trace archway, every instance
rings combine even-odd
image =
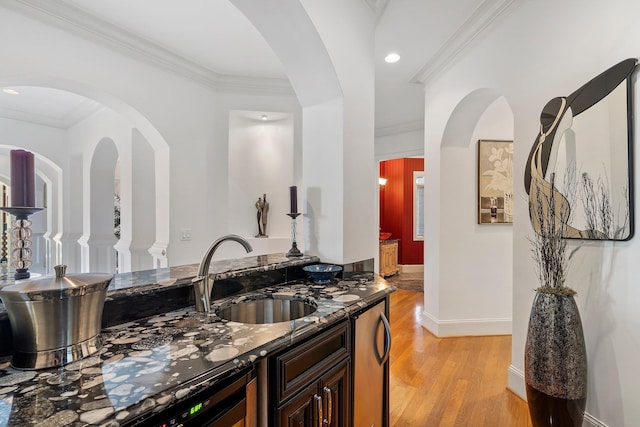
[[[441,147],[468,147],[471,142],[471,137],[473,132],[477,125],[479,120],[482,115],[492,103],[502,96],[499,92],[488,88],[482,88],[474,91],[465,96],[456,106],[450,116],[443,133]]]
[[[288,77],[301,105],[305,108],[325,103],[330,100],[341,99],[343,94],[335,69],[324,44],[317,30],[300,0],[289,0],[279,1],[277,8],[270,3],[259,0],[230,0],[252,23],[262,35],[282,63]]]
[[[486,225],[478,223],[477,193],[478,189],[478,156],[476,143],[480,139],[513,140],[513,113],[506,99],[493,89],[480,88],[467,94],[452,104],[449,116],[440,122],[442,131],[440,140],[426,141],[425,190],[437,195],[437,214],[427,213],[426,220],[425,258],[425,308],[423,325],[437,336],[503,334],[511,332],[512,258],[513,233],[511,224]],[[466,295],[465,300],[457,297],[462,294]]]
[[[151,122],[137,110],[121,100],[94,87],[78,82],[50,76],[4,78],[0,75],[0,86],[22,87],[27,86],[49,88],[65,91],[80,95],[97,102],[117,113],[130,122],[131,126],[141,135],[152,148],[153,152],[153,169],[164,173],[155,173],[154,201],[155,205],[155,238],[153,244],[148,250],[153,259],[153,266],[159,268],[168,266],[167,249],[169,244],[170,182],[170,151],[168,143]],[[82,159],[69,159],[69,163],[76,167],[82,167]],[[68,236],[73,242],[81,236],[73,232],[71,235],[61,237],[66,241]],[[65,259],[73,256],[73,248],[71,252]]]
[[[31,271],[46,274],[52,272],[52,266],[62,262],[62,244],[61,239],[63,231],[63,193],[62,189],[63,175],[62,168],[52,160],[41,153],[34,151],[36,182],[36,207],[46,207],[46,209],[34,215],[31,219],[34,224],[32,230],[35,234],[32,239],[34,253]],[[26,148],[0,143],[0,181],[10,189],[10,171],[9,154],[12,149]]]
[[[170,194],[169,153],[169,146],[152,124],[140,113],[122,101],[89,86],[76,82],[58,78],[47,77],[27,78],[22,77],[7,79],[0,78],[0,86],[44,88],[70,92],[100,103],[111,111],[120,114],[150,147],[152,152],[144,162],[152,161],[151,170],[165,172],[152,174],[154,186],[145,190],[153,192],[154,208],[148,209],[155,213],[152,245],[146,245],[147,256],[151,256],[151,263],[144,261],[148,267],[164,267],[168,266],[167,249],[169,242],[169,198]],[[75,242],[80,239],[80,245],[87,244],[82,239],[82,231],[69,229],[62,235],[63,211],[56,213],[48,212],[52,205],[48,205],[47,216],[54,216],[48,220],[58,224],[51,234],[52,243],[51,252],[52,262],[63,262],[69,266],[68,271],[80,271],[81,267],[75,263],[82,257]],[[53,197],[58,197],[60,210],[69,203],[72,194],[83,194],[77,182],[63,183],[62,176],[47,187]],[[67,163],[70,168],[81,170],[87,167],[81,157],[70,155]],[[65,211],[67,215],[75,216],[74,212],[82,212],[82,204]],[[27,144],[22,147],[38,153],[38,149],[29,146],[29,138],[17,138]],[[62,194],[63,185],[70,186],[63,203]],[[81,213],[79,218],[71,219],[76,223],[82,223]],[[131,210],[131,205],[126,208]],[[59,168],[61,175],[63,170]]]

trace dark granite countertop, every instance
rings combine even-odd
[[[102,332],[105,344],[98,354],[56,369],[33,371],[16,371],[7,362],[0,364],[0,427],[37,425],[41,427],[101,425],[115,427],[147,411],[158,411],[170,404],[180,401],[248,367],[258,360],[334,324],[384,297],[395,289],[383,280],[369,273],[346,280],[334,280],[328,285],[318,285],[303,280],[264,288],[249,293],[216,300],[213,307],[230,304],[249,298],[296,298],[317,305],[317,311],[297,320],[272,324],[246,324],[224,321],[216,316],[197,313],[190,307],[107,328]],[[158,276],[157,284],[173,281],[171,271],[166,280]],[[248,268],[261,268],[259,260],[256,266]],[[304,263],[316,262],[307,258]]]

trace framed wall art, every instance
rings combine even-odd
[[[630,240],[634,234],[633,142],[634,94],[635,78],[638,62],[637,58],[629,58],[618,63],[589,81],[567,96],[559,96],[551,99],[543,108],[540,115],[540,129],[531,148],[525,169],[524,185],[529,198],[529,210],[531,222],[535,232],[540,234],[549,213],[539,209],[540,203],[553,198],[563,210],[566,220],[563,232],[563,238],[590,240]]]
[[[489,224],[512,223],[513,207],[513,141],[495,140],[478,140],[478,224]]]

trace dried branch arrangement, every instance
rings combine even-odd
[[[536,197],[534,201],[534,206],[529,206],[538,221],[537,228],[538,232],[529,238],[532,245],[532,254],[535,261],[538,278],[541,285],[536,291],[561,295],[574,295],[575,291],[565,286],[565,274],[568,268],[573,252],[567,255],[567,241],[565,237],[569,222],[571,218],[571,206],[576,198],[576,189],[575,174],[567,173],[564,178],[564,182],[562,192],[557,189],[555,183],[555,174],[551,174],[550,187],[545,183],[536,183]]]
[[[587,224],[586,237],[589,239],[607,239],[614,240],[619,239],[629,226],[629,206],[627,205],[625,211],[625,215],[620,215],[614,216],[609,190],[608,179],[599,177],[595,183],[587,173],[583,173],[582,176],[580,196]],[[622,188],[624,200],[629,200],[627,193],[627,188]],[[618,222],[614,218],[620,219]]]
[[[626,211],[626,216],[614,216],[607,179],[600,177],[595,181],[586,173],[582,173],[580,182],[577,182],[575,168],[568,168],[561,190],[556,187],[555,174],[551,174],[549,182],[541,180],[535,181],[534,188],[535,198],[530,203],[530,213],[536,234],[528,239],[532,245],[532,254],[536,264],[536,270],[540,286],[537,291],[562,295],[574,295],[575,291],[565,286],[565,275],[572,257],[582,244],[574,248],[571,252],[567,253],[567,237],[571,236],[575,238],[578,232],[581,238],[592,240],[618,239],[629,227],[628,205]],[[570,226],[572,218],[572,208],[579,197],[582,204],[586,226],[586,230],[577,230]]]

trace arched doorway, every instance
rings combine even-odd
[[[479,139],[513,140],[513,113],[506,98],[494,90],[482,88],[471,92],[454,103],[445,122],[440,121],[442,132],[439,138],[434,138],[435,133],[429,133],[425,140],[425,199],[434,200],[435,210],[426,210],[425,251],[425,310],[422,324],[437,336],[504,334],[511,331],[513,233],[511,224],[483,225],[477,221],[478,162],[477,143]],[[465,300],[457,297],[462,294],[466,295]]]

